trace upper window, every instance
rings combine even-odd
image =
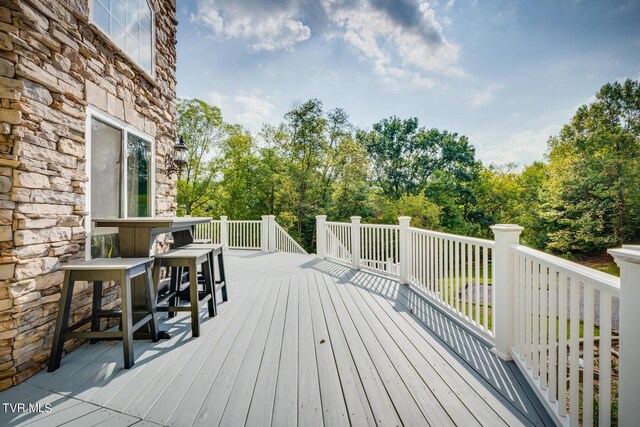
[[[153,65],[152,10],[147,0],[92,0],[92,19],[112,40],[147,72],[152,73]]]

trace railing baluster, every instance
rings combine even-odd
[[[558,330],[558,411],[560,416],[566,416],[567,390],[567,308],[567,277],[565,273],[560,272],[558,288],[559,295],[558,302],[559,323]]]
[[[598,401],[599,415],[599,427],[609,427],[611,424],[611,372],[612,368],[611,343],[611,294],[600,291],[600,309],[599,326],[600,330],[599,345],[599,397]]]
[[[557,402],[557,371],[557,335],[556,331],[557,327],[557,288],[558,276],[557,272],[549,268],[549,323],[549,348],[548,346],[549,355],[548,374],[549,378],[548,385],[550,402]]]
[[[579,344],[580,318],[580,284],[574,277],[570,277],[570,346],[569,350],[570,354],[570,398],[569,402],[570,406],[570,420],[571,424],[577,426],[579,419]]]
[[[534,271],[532,276],[533,280],[532,287],[532,364],[533,378],[538,380],[539,376],[539,326],[540,320],[539,315],[540,293],[540,264],[534,262],[533,267]]]
[[[547,294],[548,280],[547,267],[541,264],[540,281],[540,361],[540,367],[541,389],[547,389],[547,373],[548,355],[547,332],[548,325],[547,306],[548,308]]]
[[[479,245],[475,245],[475,290],[474,288],[475,294],[475,321],[478,326],[480,326],[480,276],[481,278],[480,271],[480,249]]]
[[[489,319],[488,312],[489,314],[488,288],[489,290],[488,271],[488,254],[489,248],[484,246],[482,253],[483,263],[483,325],[486,331],[490,330],[488,319]]]
[[[584,314],[583,337],[583,396],[582,400],[583,404],[582,414],[583,424],[585,427],[589,427],[593,425],[594,374],[594,288],[585,283],[584,291],[583,310]]]
[[[532,302],[531,304],[532,296],[531,298],[532,290],[532,276],[533,270],[531,261],[527,258],[526,262],[525,277],[525,306],[524,310],[525,316],[525,353],[526,367],[531,369],[531,363],[532,359],[531,355],[532,347],[531,343],[532,339],[531,335],[532,325],[531,310]]]

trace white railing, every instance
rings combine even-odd
[[[517,361],[532,380],[538,390],[560,422],[571,425],[594,425],[594,420],[601,426],[610,425],[612,413],[612,379],[614,372],[612,365],[612,300],[620,297],[620,280],[613,276],[519,245],[512,245],[515,290],[514,297],[514,316],[515,344],[512,350]]]
[[[346,224],[333,222],[326,222],[326,255],[328,259],[347,263],[351,263],[352,259],[351,252],[351,245],[352,237],[350,224]]]
[[[275,215],[263,216],[261,220],[228,220],[226,216],[222,216],[220,220],[213,220],[208,223],[196,225],[194,231],[194,239],[209,241],[216,244],[222,244],[224,248],[233,249],[244,249],[268,251],[276,251],[303,254],[308,254],[275,220]]]
[[[198,224],[195,226],[194,233],[194,239],[201,240],[206,240],[214,244],[220,244],[221,240],[221,235],[220,233],[221,229],[221,220],[213,220],[208,223]]]
[[[492,343],[494,353],[505,360],[514,359],[558,425],[615,425],[633,425],[640,417],[640,336],[637,330],[640,324],[640,246],[627,246],[609,251],[621,269],[621,279],[521,245],[518,240],[523,227],[507,224],[493,226],[494,240],[484,240],[409,227],[410,217],[399,217],[399,226],[360,224],[360,217],[352,217],[350,223],[326,222],[326,216],[317,216],[317,256],[399,278],[400,282],[420,290],[423,295]]]
[[[258,220],[230,220],[227,222],[228,226],[228,247],[232,249],[262,249],[262,221]]]
[[[491,308],[493,304],[493,292],[490,288],[492,273],[492,258],[494,242],[492,241],[436,232],[409,227],[408,231],[410,248],[409,283],[421,289],[428,295],[457,315],[469,325],[492,337]]]
[[[298,244],[280,225],[276,223],[275,226],[275,240],[276,250],[282,252],[304,254],[308,254],[307,251]]]
[[[391,276],[399,276],[399,253],[400,249],[399,238],[399,226],[395,225],[363,224],[360,227],[360,267],[372,271]]]

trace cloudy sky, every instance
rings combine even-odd
[[[178,0],[178,96],[198,97],[222,108],[224,119],[258,132],[263,122],[276,123],[294,106],[310,98],[321,98],[326,108],[343,107],[357,126],[366,127],[388,116],[418,117],[421,125],[454,131],[468,136],[476,147],[479,157],[486,163],[518,162],[523,165],[542,158],[548,136],[557,133],[563,123],[606,82],[628,78],[640,79],[640,1],[584,0],[258,0]]]

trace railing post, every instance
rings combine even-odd
[[[398,218],[399,224],[399,245],[400,279],[400,284],[409,284],[409,270],[411,254],[409,236],[409,229],[411,217],[405,216],[401,216]]]
[[[491,227],[494,234],[495,243],[491,259],[493,266],[492,288],[495,304],[492,308],[493,325],[495,341],[495,347],[491,350],[503,360],[512,360],[510,350],[515,342],[513,323],[514,319],[514,311],[518,305],[514,298],[514,258],[510,245],[518,244],[523,227],[511,224],[497,224]]]
[[[351,241],[352,245],[351,250],[352,268],[356,269],[360,268],[360,227],[361,216],[350,216],[351,222]]]
[[[326,225],[326,215],[316,215],[316,254],[318,258],[325,259],[326,257],[326,233],[325,229]]]
[[[221,220],[220,225],[220,242],[223,247],[224,250],[227,250],[229,245],[229,239],[227,216],[221,216],[220,219]]]
[[[265,252],[269,251],[269,238],[270,216],[266,215],[262,215],[261,232],[261,252]]]
[[[624,426],[636,425],[640,419],[640,407],[639,403],[640,389],[640,336],[636,330],[640,324],[640,311],[637,306],[640,299],[640,246],[625,245],[620,249],[611,249],[607,252],[615,258],[616,263],[620,268],[620,306],[619,319],[620,323],[619,374],[619,398],[618,407],[619,425]]]
[[[277,251],[276,242],[276,226],[275,215],[269,215],[268,217],[269,219],[268,224],[269,222],[268,231],[268,249],[271,253]]]

